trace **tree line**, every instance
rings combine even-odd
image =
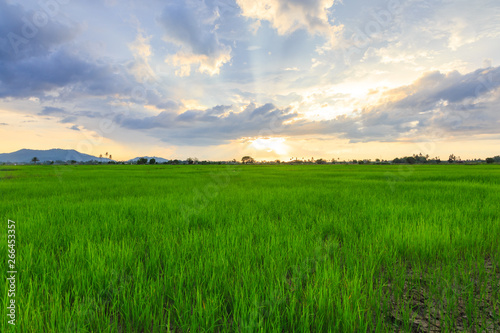
[[[203,165],[212,164],[387,164],[439,164],[444,163],[451,164],[474,163],[488,163],[486,164],[500,163],[500,155],[483,159],[473,159],[463,160],[453,154],[449,155],[448,159],[443,161],[438,157],[432,157],[420,153],[402,157],[397,157],[391,160],[375,159],[373,162],[371,159],[340,161],[340,158],[328,160],[322,158],[318,159],[310,158],[309,159],[293,157],[286,161],[277,160],[267,161],[258,161],[250,156],[243,156],[240,163],[235,159],[228,161],[211,161],[205,160],[201,161],[196,158],[187,157],[187,160],[180,160],[176,159],[158,163],[155,158],[148,159],[144,157],[140,158],[133,164],[144,165],[148,164],[152,165],[157,164],[178,165],[185,164],[190,165],[199,164]],[[73,159],[68,161],[56,161],[56,164],[131,164],[125,162],[107,161],[109,162],[96,161],[78,162]],[[31,163],[36,164],[41,161],[37,157],[33,157]],[[43,164],[54,164],[54,161],[47,161]]]

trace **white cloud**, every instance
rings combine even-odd
[[[205,73],[211,75],[220,74],[220,69],[223,65],[231,60],[230,48],[228,48],[227,52],[222,52],[216,57],[212,57],[202,54],[200,55],[181,51],[169,58],[167,61],[172,63],[175,67],[176,66],[180,68],[176,71],[176,75],[181,77],[185,76],[189,76],[191,72],[191,65],[196,64],[199,66],[197,70],[201,73]]]
[[[250,25],[250,30],[254,36],[257,33],[261,26],[261,22],[262,21],[258,20],[254,22]]]
[[[135,77],[137,81],[141,82],[145,82],[155,77],[154,72],[150,66],[149,59],[152,53],[150,43],[150,36],[145,36],[143,31],[139,31],[135,41],[129,44],[129,48],[133,54],[135,60],[131,68],[131,72]]]
[[[231,60],[231,47],[220,42],[217,33],[217,22],[220,17],[219,13],[217,9],[211,11],[204,2],[182,1],[184,2],[177,1],[171,3],[167,6],[158,20],[167,32],[163,39],[179,46],[180,50],[174,55],[167,57],[166,62],[170,63],[179,68],[175,73],[179,76],[189,76],[191,73],[191,66],[197,65],[199,73],[205,73],[211,75],[219,74],[222,66]]]
[[[253,19],[269,21],[279,34],[283,35],[291,33],[299,29],[306,29],[313,35],[319,34],[324,36],[333,41],[340,30],[342,28],[331,24],[328,17],[328,10],[334,5],[334,0],[308,0],[310,1],[297,0],[236,0],[242,11],[242,15]]]
[[[250,46],[246,49],[249,51],[254,51],[258,50],[262,48],[261,46],[251,45],[253,46]]]

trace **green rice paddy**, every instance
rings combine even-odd
[[[0,331],[37,332],[408,332],[500,332],[500,165],[388,166],[374,165],[178,166],[148,165],[103,165],[99,166],[2,166],[0,173],[1,258],[4,262],[2,276],[8,277],[7,219],[16,221],[16,326],[7,323],[7,281],[1,294],[2,317]]]

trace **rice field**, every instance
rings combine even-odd
[[[79,166],[1,166],[0,176],[3,276],[8,277],[8,219],[15,221],[16,248],[16,326],[8,324],[8,282],[1,293],[2,313],[0,332],[35,332],[499,332],[500,326],[500,165],[383,166],[379,165],[265,165],[209,166],[119,165]]]

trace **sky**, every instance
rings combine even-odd
[[[446,160],[451,153],[462,158],[483,158],[500,154],[500,2],[496,0],[463,1],[459,0],[197,0],[138,1],[134,0],[36,0],[14,1],[0,0],[0,152],[7,153],[22,149],[72,149],[97,156],[108,152],[117,160],[127,160],[139,156],[157,156],[172,159],[229,160],[248,155],[260,160],[319,159],[387,159],[419,153]]]

